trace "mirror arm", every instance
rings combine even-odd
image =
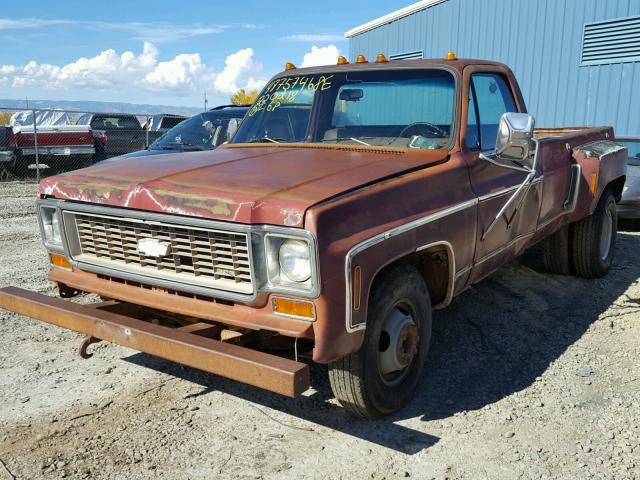
[[[520,171],[526,172],[527,176],[511,197],[506,202],[483,232],[481,237],[481,241],[484,241],[486,237],[495,226],[497,225],[500,218],[511,204],[520,194],[526,187],[527,191],[536,175],[537,155],[538,146],[536,141],[535,148],[529,155],[534,158],[531,170],[525,167],[513,167],[501,164],[497,162],[493,159],[481,153],[480,157],[495,165]],[[516,209],[515,215],[520,205],[524,199],[524,196],[522,196]]]
[[[489,232],[497,225],[498,221],[505,213],[508,208],[513,202],[519,196],[523,189],[528,188],[535,175],[535,170],[530,170],[527,176],[524,180],[519,186],[514,193],[506,202],[500,210],[495,216],[491,223],[488,225],[482,234],[481,241],[484,241]]]
[[[479,155],[479,158],[488,162],[496,166],[508,169],[510,169],[530,174],[533,170],[523,166],[511,165],[504,164],[499,162],[495,160],[495,154],[485,154],[481,152]]]

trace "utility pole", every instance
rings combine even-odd
[[[204,111],[206,112],[207,110],[208,102],[207,98],[206,91],[204,93]]]

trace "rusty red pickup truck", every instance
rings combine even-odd
[[[92,342],[109,341],[288,396],[298,396],[309,387],[309,362],[327,364],[333,394],[348,411],[373,419],[395,412],[409,402],[421,378],[431,339],[432,310],[446,307],[459,294],[538,242],[544,242],[544,262],[551,273],[603,277],[611,266],[616,238],[616,203],[624,187],[626,149],[615,142],[613,128],[535,129],[514,76],[506,65],[487,61],[461,60],[449,53],[445,60],[389,61],[382,54],[372,62],[359,55],[355,63],[341,57],[335,66],[298,69],[291,64],[267,84],[228,145],[212,151],[127,160],[112,159],[86,169],[42,180],[38,208],[42,236],[51,261],[49,279],[58,284],[61,298],[92,292],[104,300],[87,306],[11,287],[0,290],[0,307],[86,334],[79,352],[85,357]]]

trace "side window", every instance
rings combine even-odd
[[[104,119],[101,117],[93,117],[91,121],[91,128],[94,129],[104,129],[105,127],[104,123]]]
[[[494,149],[500,118],[506,112],[517,112],[514,100],[508,85],[500,74],[473,74],[471,79],[474,104],[478,111],[480,127],[479,129],[480,145],[483,151]]]

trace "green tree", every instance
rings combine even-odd
[[[12,115],[12,113],[10,112],[0,112],[0,126],[5,126],[9,124],[9,121]]]
[[[236,105],[249,105],[253,104],[257,97],[259,93],[256,89],[248,92],[243,88],[241,88],[235,93],[231,96],[230,100],[231,104]]]

